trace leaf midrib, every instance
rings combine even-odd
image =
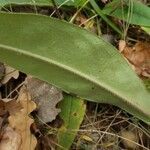
[[[91,82],[92,83],[97,84],[95,85],[99,86],[105,90],[111,93],[117,97],[118,97],[123,100],[130,105],[132,105],[135,109],[135,105],[137,110],[138,109],[141,113],[141,111],[137,105],[135,103],[133,104],[129,101],[127,100],[126,96],[122,97],[122,96],[115,92],[114,91],[113,89],[111,92],[110,88],[108,88],[102,81],[100,85],[99,82],[100,81],[94,80],[90,78],[85,74],[81,72],[77,71],[79,70],[72,69],[72,68],[60,63],[56,62],[56,61],[46,57],[38,55],[39,54],[32,53],[23,49],[16,48],[14,47],[2,44],[0,44],[0,48],[3,48],[9,51],[13,51],[18,53],[23,54],[30,57],[34,58],[39,59],[44,62],[46,62],[53,65],[68,71],[69,72],[70,72],[77,75],[86,80]],[[144,114],[146,113],[144,112],[143,112]],[[21,50],[21,53],[20,51]]]

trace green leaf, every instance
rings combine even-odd
[[[28,74],[31,74],[42,80],[46,81],[62,89],[67,92],[74,93],[78,96],[85,99],[96,102],[113,104],[127,111],[146,122],[150,123],[150,95],[142,82],[131,69],[126,61],[112,45],[102,39],[87,31],[65,22],[45,16],[29,14],[14,14],[0,13],[0,61],[4,62],[17,69]]]
[[[33,5],[40,6],[53,6],[53,1],[51,0],[0,0],[0,7],[6,6],[11,4],[18,5],[31,5],[35,6]],[[69,6],[74,6],[76,7],[81,6],[87,1],[85,0],[54,0],[54,1],[57,5],[61,5],[63,4]]]
[[[50,0],[1,0],[0,3],[0,7],[7,5],[13,4],[20,5],[29,5],[44,6],[48,6],[52,5],[52,1]]]
[[[123,1],[124,3],[122,4],[121,0],[113,0],[112,2],[107,4],[103,10],[103,14],[104,13],[108,15],[113,16],[122,20],[129,22],[129,23],[143,26],[150,26],[150,8],[140,2],[136,0],[132,0],[131,2],[133,2],[133,8],[131,3],[129,3],[129,0],[125,0]],[[129,20],[128,16],[131,15],[131,19]],[[131,12],[128,11],[131,9]]]
[[[79,129],[80,125],[83,120],[86,108],[86,105],[84,104],[84,100],[68,95],[66,95],[61,103],[61,107],[60,105],[61,111],[60,116],[63,120],[64,121],[62,126],[59,128],[57,138],[58,136],[58,144],[65,149],[69,149],[75,137],[77,132]]]
[[[64,5],[77,7],[81,6],[88,0],[55,0],[55,2],[59,5],[64,4]]]

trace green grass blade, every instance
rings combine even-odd
[[[48,82],[59,87],[65,91],[76,94],[80,97],[95,102],[112,104],[120,107],[146,122],[150,122],[150,94],[146,89],[143,83],[136,75],[116,49],[112,45],[91,33],[85,30],[65,22],[45,16],[29,14],[14,14],[0,13],[0,61],[8,64],[21,71],[35,76],[40,79]]]
[[[110,22],[112,21],[108,19],[99,7],[96,3],[95,0],[90,0],[90,3],[94,9],[103,20],[111,27],[113,27],[111,28],[115,30],[114,31],[118,32],[121,36],[122,34],[122,33],[120,29],[112,22]]]

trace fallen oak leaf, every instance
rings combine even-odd
[[[19,96],[16,102],[16,106],[17,105],[21,104],[19,105],[23,108],[16,109],[19,107],[10,107],[10,104],[9,107],[10,108],[9,111],[10,115],[8,119],[9,123],[9,126],[14,129],[14,131],[20,135],[21,137],[21,144],[19,148],[19,150],[34,150],[37,142],[35,137],[31,134],[30,129],[31,124],[33,123],[33,119],[31,119],[28,115],[36,108],[36,104],[32,101],[31,102],[31,98],[25,87],[22,87],[20,91]]]
[[[3,101],[3,99],[1,99],[0,102],[0,116],[3,116],[1,117],[0,118],[0,126],[1,130],[0,135],[0,150],[19,150],[19,148],[21,144],[21,135],[15,131],[14,130],[13,128],[9,126],[7,122],[8,122],[8,112],[12,112],[17,109],[21,109],[22,108],[18,102],[17,104],[15,100],[14,100],[7,102]]]

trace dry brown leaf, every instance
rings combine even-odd
[[[122,139],[122,141],[124,145],[127,149],[131,149],[134,150],[138,147],[137,144],[134,143],[138,143],[139,139],[138,138],[137,133],[134,129],[133,131],[129,130],[124,130],[126,131],[121,131],[121,136],[125,139]]]
[[[84,15],[80,13],[76,16],[75,20],[75,24],[76,24],[85,28],[86,29],[91,31],[92,32],[97,33],[97,28],[95,24],[95,21],[93,19],[89,19]]]
[[[2,84],[6,84],[11,78],[17,79],[19,76],[19,71],[14,69],[14,68],[11,67],[7,65],[5,65],[5,75],[2,80],[1,82]]]
[[[3,101],[4,102],[5,110],[7,110],[8,111],[10,115],[17,113],[19,110],[20,112],[22,108],[23,110],[23,108],[19,101],[13,100],[7,102]]]
[[[120,40],[119,43],[119,52],[123,52],[123,50],[124,50],[126,46],[126,42],[124,40]]]
[[[76,18],[75,21],[76,24],[80,25],[82,25],[80,24],[85,25],[85,23],[87,20],[87,19],[83,14],[79,13]]]
[[[0,144],[0,150],[20,150],[19,148],[21,144],[21,138],[20,134],[15,131],[10,127],[7,127],[7,129],[6,127],[2,136],[2,138]]]
[[[57,103],[61,101],[63,97],[62,92],[63,91],[61,91],[55,87],[45,82],[35,78],[31,77],[27,77],[26,80],[26,84],[29,92],[33,100],[37,103],[38,107],[38,115],[40,119],[44,122],[50,122],[54,120],[60,111],[61,110],[56,108]]]
[[[22,87],[20,91],[19,96],[16,102],[16,104],[14,104],[15,102],[13,101],[9,102],[6,106],[10,114],[9,119],[8,117],[9,122],[9,126],[18,134],[21,136],[21,144],[19,148],[19,150],[34,150],[37,142],[36,143],[36,138],[32,135],[30,131],[30,127],[33,122],[33,119],[32,119],[28,116],[36,107],[35,103],[32,100],[31,102],[31,98],[25,87]]]
[[[130,46],[126,45],[123,50],[122,42],[120,43],[119,44],[119,49],[122,53],[128,60],[132,65],[134,65],[135,70],[138,75],[146,77],[150,77],[150,44],[145,42],[138,42],[132,47],[128,47]]]

